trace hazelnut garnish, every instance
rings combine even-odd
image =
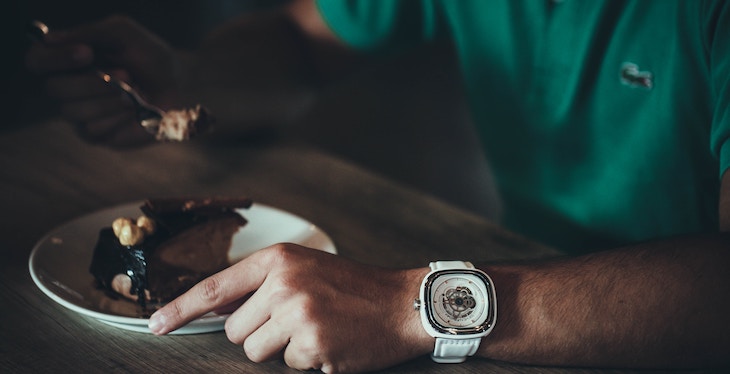
[[[135,224],[131,224],[131,220],[121,222],[121,226],[119,231],[118,238],[121,244],[127,246],[135,245],[140,244],[144,241],[144,233],[142,229]]]
[[[119,240],[122,245],[129,246],[140,244],[143,242],[146,236],[154,234],[156,227],[155,221],[146,216],[142,215],[135,222],[133,219],[125,217],[120,217],[113,221],[112,225],[112,229],[115,235]]]
[[[129,218],[124,217],[120,217],[113,221],[112,226],[113,231],[115,235],[115,236],[119,237],[120,236],[121,228],[126,225],[131,225],[133,221]]]
[[[141,215],[137,220],[136,225],[141,228],[144,233],[146,236],[151,235],[154,233],[156,228],[155,221],[144,215]]]

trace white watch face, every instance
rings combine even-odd
[[[491,295],[485,280],[475,273],[459,271],[460,272],[444,272],[433,279],[429,288],[427,297],[431,313],[430,319],[437,329],[442,330],[452,329],[452,331],[468,333],[486,328],[491,321],[492,315]]]

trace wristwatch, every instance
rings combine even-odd
[[[482,338],[491,332],[496,322],[496,295],[492,280],[487,274],[473,266],[470,262],[454,261],[440,261],[430,263],[431,272],[424,277],[420,290],[420,297],[414,301],[414,309],[419,311],[422,323],[426,331],[435,338],[435,347],[431,356],[434,361],[440,363],[460,363],[476,353]]]

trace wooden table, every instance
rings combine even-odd
[[[367,263],[395,267],[423,266],[432,260],[447,258],[482,260],[533,258],[556,255],[554,251],[523,239],[484,220],[429,196],[386,179],[304,144],[277,141],[265,144],[243,144],[218,140],[181,144],[162,144],[142,149],[121,152],[86,144],[77,138],[68,123],[50,118],[0,133],[0,195],[3,199],[0,282],[0,332],[0,373],[27,372],[293,372],[280,361],[256,364],[247,360],[240,347],[230,343],[223,332],[159,337],[115,328],[70,310],[56,303],[39,290],[29,276],[28,260],[32,247],[45,233],[70,220],[104,208],[153,196],[218,195],[247,195],[260,202],[292,212],[318,225],[334,240],[340,255]],[[393,368],[388,372],[616,372],[594,370],[526,367],[476,358],[461,365],[438,365],[424,357]]]

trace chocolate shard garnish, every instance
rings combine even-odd
[[[232,197],[216,197],[212,198],[157,198],[147,199],[141,209],[146,212],[150,212],[153,214],[158,214],[175,213],[193,211],[199,212],[224,210],[242,208],[249,208],[252,204],[252,199],[248,198]]]

